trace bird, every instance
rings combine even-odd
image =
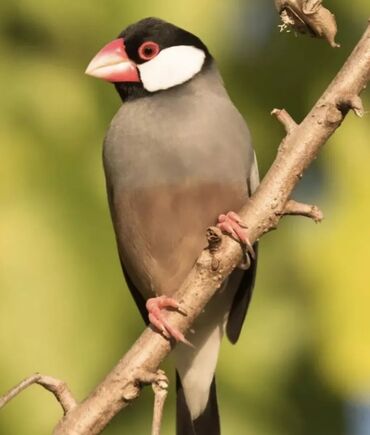
[[[235,211],[240,209],[258,187],[259,179],[257,161],[246,122],[229,97],[215,61],[205,44],[194,34],[162,19],[149,17],[130,25],[96,54],[87,67],[86,74],[114,84],[122,103],[110,124],[103,143],[103,162],[108,200],[121,264],[128,287],[145,322],[164,336],[177,342],[173,350],[175,362],[177,399],[176,435],[219,435],[221,428],[216,392],[215,373],[222,337],[226,334],[233,344],[238,340],[251,297],[256,275],[257,247],[250,247],[246,225]],[[166,322],[166,309],[179,309],[178,303],[173,296],[192,268],[205,245],[206,228],[217,224],[222,232],[240,242],[249,253],[250,268],[236,268],[193,324],[190,339]]]

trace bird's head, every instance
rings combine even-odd
[[[200,39],[191,33],[167,22],[154,18],[146,18],[128,27],[114,40],[101,49],[91,61],[86,70],[86,74],[114,83],[118,91],[123,99],[134,98],[164,90],[180,85],[190,80],[211,63],[212,58],[207,48]]]

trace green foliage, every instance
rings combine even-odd
[[[367,21],[367,0],[357,0],[350,7],[344,2],[325,2],[337,15],[341,49],[333,50],[324,41],[278,33],[277,16],[270,1],[228,2],[163,1],[121,2],[115,0],[50,2],[30,0],[14,2],[4,0],[0,5],[0,96],[2,179],[1,185],[0,316],[0,391],[4,391],[35,370],[64,379],[81,400],[115,363],[144,327],[124,284],[119,265],[106,200],[101,161],[101,144],[107,125],[120,103],[112,87],[83,75],[85,67],[94,53],[129,23],[151,14],[175,22],[201,36],[217,59],[230,93],[247,119],[252,132],[263,175],[271,163],[283,131],[269,114],[272,107],[285,107],[299,122],[338,70],[359,37]],[[226,434],[295,435],[342,433],[341,400],[370,390],[369,310],[369,223],[370,217],[368,169],[370,128],[368,118],[359,121],[351,113],[297,189],[296,199],[319,203],[327,217],[319,227],[302,218],[287,218],[278,231],[263,238],[257,287],[245,328],[237,348],[224,343],[218,370],[222,423]],[[48,434],[62,413],[53,399],[38,387],[32,387],[0,412],[0,433],[6,435]],[[105,433],[150,433],[152,397],[149,389],[137,403],[115,419]],[[173,434],[174,396],[172,392],[165,414],[165,434]],[[364,102],[370,108],[369,92]]]

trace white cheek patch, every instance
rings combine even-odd
[[[145,89],[150,92],[167,89],[185,82],[189,80],[200,71],[204,63],[205,57],[204,51],[192,46],[174,46],[162,50],[155,58],[138,66],[140,73],[141,80]]]

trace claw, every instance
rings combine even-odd
[[[246,233],[247,226],[242,220],[238,214],[232,211],[231,211],[226,214],[221,214],[218,218],[218,222],[217,226],[223,231],[230,235],[236,240],[243,244],[247,252],[248,252],[252,259],[256,258],[255,252],[251,243]]]
[[[170,325],[162,313],[162,309],[171,308],[178,310],[182,314],[186,315],[185,310],[181,310],[179,303],[175,299],[165,296],[158,297],[147,299],[146,306],[148,313],[149,322],[158,330],[168,339],[174,338],[177,342],[181,342],[191,347],[194,347],[185,337],[182,333],[175,328]]]

